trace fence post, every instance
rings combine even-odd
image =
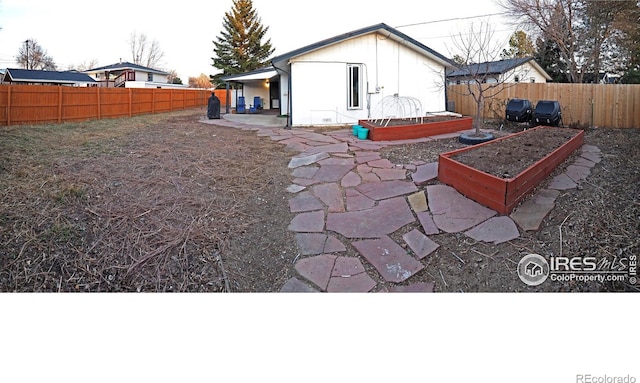
[[[10,126],[11,124],[11,93],[12,87],[10,84],[7,89],[8,89],[7,100],[7,126]]]
[[[100,119],[101,119],[101,97],[100,86],[96,87],[97,91],[97,118]]]
[[[58,123],[61,123],[62,121],[62,86],[58,86]]]

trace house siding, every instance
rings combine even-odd
[[[411,97],[419,100],[421,107],[418,115],[445,110],[444,75],[444,68],[426,56],[403,44],[376,33],[372,33],[335,44],[294,58],[290,62],[290,73],[293,80],[292,95],[293,112],[291,124],[295,126],[314,125],[350,124],[362,119],[383,117],[382,100],[395,94],[401,97]],[[347,64],[362,64],[363,100],[362,109],[348,109],[347,100]],[[287,87],[281,86],[282,100],[286,100]]]

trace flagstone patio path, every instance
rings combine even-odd
[[[519,238],[521,230],[538,230],[544,218],[553,208],[560,191],[574,188],[588,177],[592,168],[600,161],[600,149],[584,144],[580,155],[564,172],[553,178],[548,186],[529,198],[509,216],[503,216],[465,197],[449,186],[433,182],[425,187],[425,183],[436,180],[439,164],[418,162],[406,164],[394,164],[380,156],[379,150],[388,146],[457,137],[459,133],[402,141],[378,141],[360,140],[348,129],[319,133],[303,128],[286,129],[281,127],[261,126],[222,119],[201,122],[258,132],[258,136],[268,138],[295,152],[288,165],[293,179],[292,185],[288,187],[290,211],[296,214],[288,228],[295,233],[299,256],[293,265],[298,275],[285,283],[280,292],[368,292],[376,289],[378,279],[393,287],[383,290],[394,292],[432,292],[435,287],[435,283],[411,283],[411,278],[425,267],[420,261],[438,249],[437,237],[439,233],[460,233],[475,240],[496,244]],[[391,236],[400,229],[416,221],[422,230],[415,229],[401,236],[404,243],[397,243]],[[348,248],[355,249],[357,257],[346,255]]]

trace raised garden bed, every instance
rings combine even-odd
[[[453,187],[466,196],[502,214],[510,214],[517,204],[524,198],[561,163],[574,151],[584,144],[584,131],[572,129],[542,126],[478,145],[440,154],[439,161],[438,177],[440,181]]]
[[[412,139],[426,137],[455,132],[471,129],[473,121],[472,117],[435,116],[431,117],[404,119],[367,120],[360,120],[359,125],[369,129],[369,139],[375,141],[398,140]]]

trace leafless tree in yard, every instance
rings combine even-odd
[[[200,88],[207,89],[212,87],[213,85],[209,76],[205,74],[201,74],[200,76],[196,77],[189,77],[188,81],[190,89],[191,88]]]
[[[505,83],[516,73],[514,69],[497,76],[489,70],[490,62],[500,61],[500,56],[505,45],[504,42],[495,38],[495,32],[487,22],[482,22],[478,24],[471,24],[467,31],[463,31],[452,37],[453,46],[455,51],[450,53],[457,58],[458,62],[466,63],[450,74],[461,84],[466,85],[465,91],[471,95],[477,106],[474,124],[475,134],[479,136],[483,133],[479,132],[483,124],[482,116],[486,102],[502,91],[505,87]]]
[[[606,54],[613,50],[620,51],[616,46],[615,40],[619,30],[617,26],[619,20],[623,19],[630,9],[638,8],[636,2],[628,0],[615,1],[575,0],[498,0],[498,4],[507,12],[508,18],[515,24],[523,27],[538,37],[543,39],[557,47],[561,58],[567,69],[567,77],[569,82],[577,83],[582,82],[586,73],[597,73],[609,64]]]
[[[164,57],[164,53],[160,47],[159,41],[155,40],[150,41],[146,34],[134,32],[130,36],[129,45],[132,56],[132,63],[156,69],[160,66]]]

